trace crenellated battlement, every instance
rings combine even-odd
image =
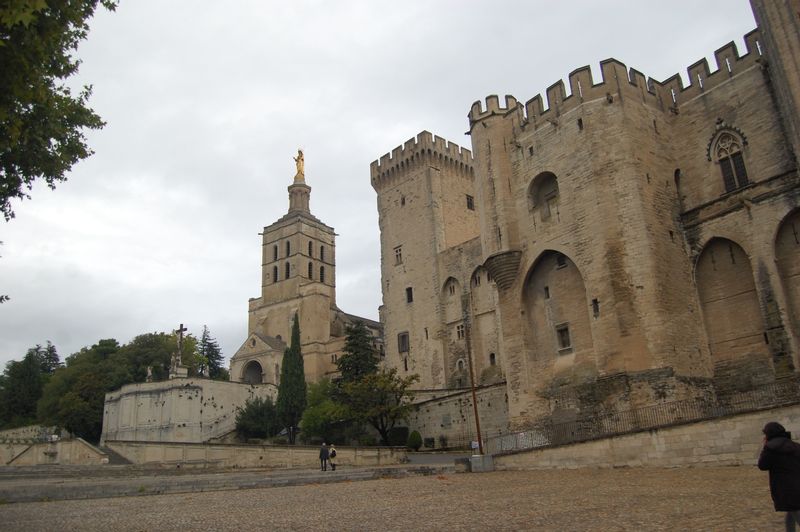
[[[435,161],[441,165],[448,165],[465,174],[471,174],[473,170],[473,159],[471,151],[456,144],[434,135],[427,131],[422,131],[416,137],[412,138],[377,160],[372,162],[370,166],[371,180],[374,188],[380,185],[381,181],[392,177],[425,161],[429,164]]]
[[[536,128],[545,123],[557,124],[560,116],[586,102],[605,98],[611,104],[615,98],[633,98],[664,111],[677,110],[681,103],[687,102],[756,64],[762,53],[763,44],[757,28],[744,36],[747,52],[741,56],[733,41],[715,51],[716,70],[711,71],[705,57],[687,68],[689,84],[684,86],[680,75],[676,74],[663,82],[659,82],[612,58],[600,63],[601,81],[595,83],[589,66],[580,67],[568,75],[569,94],[562,79],[546,89],[544,98],[539,94],[527,101],[524,106],[518,103],[515,97],[509,95],[505,96],[505,106],[501,106],[497,94],[486,97],[485,107],[481,101],[474,102],[468,115],[471,130],[477,123],[494,116],[504,116],[518,109],[523,113],[521,121],[532,125]]]

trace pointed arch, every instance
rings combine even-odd
[[[706,245],[697,260],[695,267],[695,281],[710,349],[716,372],[728,361],[750,355],[762,355],[766,358],[769,354],[764,339],[764,327],[751,265],[749,258],[742,247],[732,240],[724,238],[713,238]]]
[[[786,302],[792,330],[796,337],[800,335],[800,208],[788,213],[779,226],[775,240],[775,258]]]
[[[242,371],[241,381],[248,384],[261,384],[263,381],[263,370],[261,364],[257,361],[251,359],[244,367]]]
[[[528,341],[532,351],[531,356],[537,364],[549,365],[562,355],[574,355],[581,358],[590,356],[594,350],[588,301],[583,276],[572,260],[565,254],[552,250],[546,250],[533,263],[526,277],[522,293],[523,305],[528,322]]]

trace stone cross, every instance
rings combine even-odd
[[[177,335],[178,352],[175,358],[175,367],[182,365],[183,336],[184,331],[185,332],[189,330],[181,323],[176,331],[174,331]]]

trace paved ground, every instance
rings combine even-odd
[[[104,499],[7,504],[0,506],[0,529],[20,531],[37,530],[137,531],[204,530],[400,530],[404,531],[479,530],[782,530],[782,516],[772,510],[765,474],[752,467],[665,469],[571,470],[442,475],[333,484]]]

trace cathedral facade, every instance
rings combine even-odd
[[[249,299],[248,337],[231,359],[230,368],[231,380],[239,382],[279,384],[281,360],[290,340],[293,317],[298,315],[305,374],[307,382],[316,382],[337,372],[336,362],[344,347],[346,326],[361,320],[373,334],[377,351],[383,353],[381,325],[375,321],[348,314],[339,309],[336,304],[336,291],[335,230],[311,214],[309,206],[311,187],[306,184],[303,163],[303,154],[299,150],[297,160],[297,172],[289,188],[289,209],[287,214],[263,229],[261,261],[261,296]]]
[[[602,62],[598,81],[585,66],[526,102],[492,96],[474,104],[468,114],[471,150],[423,132],[371,164],[371,183],[376,192],[380,222],[383,302],[380,313],[385,335],[386,363],[404,374],[419,374],[421,390],[455,390],[469,386],[471,373],[477,385],[505,382],[510,428],[523,428],[607,412],[748,390],[798,376],[800,335],[800,68],[800,1],[752,1],[758,28],[745,36],[746,50],[740,51],[732,41],[716,51],[713,71],[704,58],[689,67],[686,86],[678,74],[660,83],[613,59]]]

